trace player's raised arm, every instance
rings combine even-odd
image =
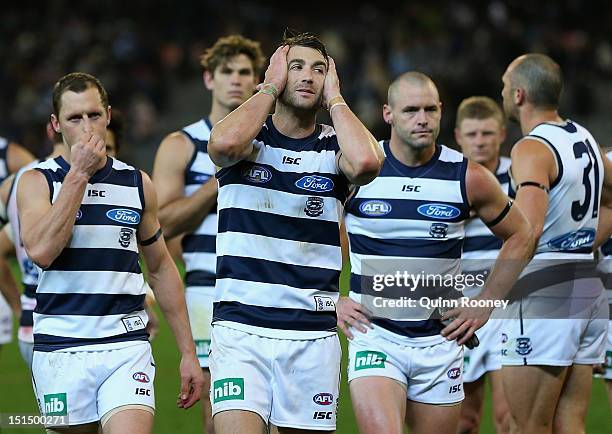
[[[340,169],[352,184],[364,185],[372,181],[380,172],[384,159],[384,155],[375,138],[350,109],[344,100],[340,92],[340,83],[333,58],[329,56],[329,64],[324,84],[323,95],[324,105],[328,108],[337,136],[338,142],[341,152],[338,163]]]
[[[89,179],[103,164],[106,158],[104,140],[95,134],[83,133],[79,142],[73,145],[71,152],[71,166],[64,180],[56,201],[51,205],[49,189],[46,177],[40,172],[31,170],[23,174],[18,185],[17,194],[18,207],[22,239],[29,257],[42,268],[48,267],[57,257],[66,246],[71,236],[76,216],[82,200]]]
[[[261,129],[262,125],[274,106],[276,99],[284,89],[287,79],[287,54],[289,50],[289,46],[280,46],[270,58],[270,64],[265,74],[264,82],[257,93],[215,125],[212,131],[208,145],[208,152],[213,162],[220,167],[229,166],[249,156],[253,149],[252,142]]]
[[[157,197],[151,181],[147,175],[142,173],[145,199],[145,208],[142,220],[138,228],[140,248],[149,272],[149,283],[175,337],[181,356],[180,368],[181,382],[181,387],[178,405],[183,408],[189,408],[199,400],[203,381],[202,373],[197,359],[188,318],[182,284],[177,268],[169,254],[164,241],[157,216]]]
[[[466,180],[468,199],[472,207],[480,219],[487,224],[491,231],[504,242],[488,279],[482,292],[478,298],[485,300],[499,300],[504,299],[531,258],[534,251],[534,242],[533,231],[528,221],[519,207],[512,203],[508,197],[502,190],[492,173],[482,166],[470,161],[467,168]],[[441,333],[451,340],[462,336],[457,343],[462,344],[480,327],[485,323],[492,310],[492,307],[478,309],[462,308],[454,309],[446,313],[445,318],[456,317],[454,321]]]

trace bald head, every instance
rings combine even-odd
[[[388,89],[388,104],[393,107],[397,100],[397,96],[401,89],[405,86],[424,87],[429,86],[433,89],[439,102],[439,97],[436,85],[434,83],[428,76],[420,72],[414,71],[408,71],[410,72],[403,73],[392,82]]]
[[[546,55],[531,53],[519,57],[512,62],[508,68],[507,72],[511,88],[516,89],[521,88],[525,90],[525,99],[535,107],[545,109],[557,109],[562,91],[562,74],[559,65]]]

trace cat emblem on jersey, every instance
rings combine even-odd
[[[429,233],[431,237],[436,238],[445,238],[447,237],[448,229],[448,224],[442,223],[432,223],[430,227],[430,229]]]
[[[323,198],[312,196],[308,197],[304,211],[308,216],[313,217],[317,217],[323,213],[324,202]]]
[[[133,233],[133,229],[127,228],[121,228],[118,242],[122,247],[127,248],[129,247]]]

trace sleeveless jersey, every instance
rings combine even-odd
[[[253,142],[256,155],[217,172],[219,184],[218,203],[217,268],[213,322],[264,336],[283,339],[313,339],[336,334],[335,304],[338,298],[339,278],[342,265],[339,232],[339,222],[347,191],[347,180],[339,171],[336,160],[339,148],[334,128],[324,125],[317,125],[313,134],[306,138],[296,139],[281,135],[269,117]]]
[[[373,182],[359,188],[346,204],[346,216],[345,220],[350,246],[351,274],[351,297],[359,302],[367,302],[363,286],[368,279],[381,272],[378,264],[384,265],[383,261],[399,260],[403,271],[416,275],[421,273],[454,276],[460,272],[460,263],[464,234],[464,222],[470,215],[465,180],[468,161],[462,154],[442,145],[437,145],[434,155],[425,165],[409,167],[397,160],[390,150],[389,141],[381,142],[386,158],[380,174]],[[443,340],[439,333],[443,327],[438,319],[409,320],[393,318],[389,311],[387,317],[374,317],[371,322],[402,339],[415,343],[421,338],[428,337]]]
[[[89,180],[80,208],[77,213],[70,241],[60,254],[42,273],[37,290],[37,304],[34,314],[34,351],[109,349],[124,346],[131,341],[149,339],[145,329],[148,319],[144,309],[146,286],[138,261],[137,230],[145,206],[142,179],[140,171],[108,156],[106,165]],[[70,166],[61,156],[40,164],[36,169],[45,175],[49,186],[51,204],[56,201]]]
[[[214,290],[216,265],[216,251],[217,211],[215,205],[194,232],[185,234],[182,241],[183,256],[186,271],[185,282],[186,287],[192,290],[204,291],[210,293]],[[208,155],[207,146],[212,127],[208,119],[203,119],[186,127],[182,131],[191,141],[195,147],[193,155],[185,170],[184,189],[185,196],[190,196],[203,184],[207,182],[215,173],[215,166]]]

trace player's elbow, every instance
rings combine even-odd
[[[234,163],[235,162],[244,158],[245,148],[245,144],[240,142],[237,137],[230,133],[216,133],[214,127],[207,146],[207,150],[212,161],[219,167],[225,167]]]
[[[533,255],[535,251],[536,243],[536,239],[534,235],[534,228],[528,224],[524,224],[514,235],[515,245],[517,245],[522,253],[522,256],[526,259],[530,259]]]
[[[346,175],[353,184],[360,185],[366,185],[375,179],[380,172],[384,160],[380,158],[374,153],[370,154],[364,153],[364,155],[360,155],[356,160],[351,162],[350,167],[350,173]]]
[[[42,269],[45,269],[49,267],[57,257],[57,254],[55,254],[48,249],[45,249],[44,246],[40,246],[40,244],[37,244],[28,249],[26,245],[26,252],[31,260]]]

